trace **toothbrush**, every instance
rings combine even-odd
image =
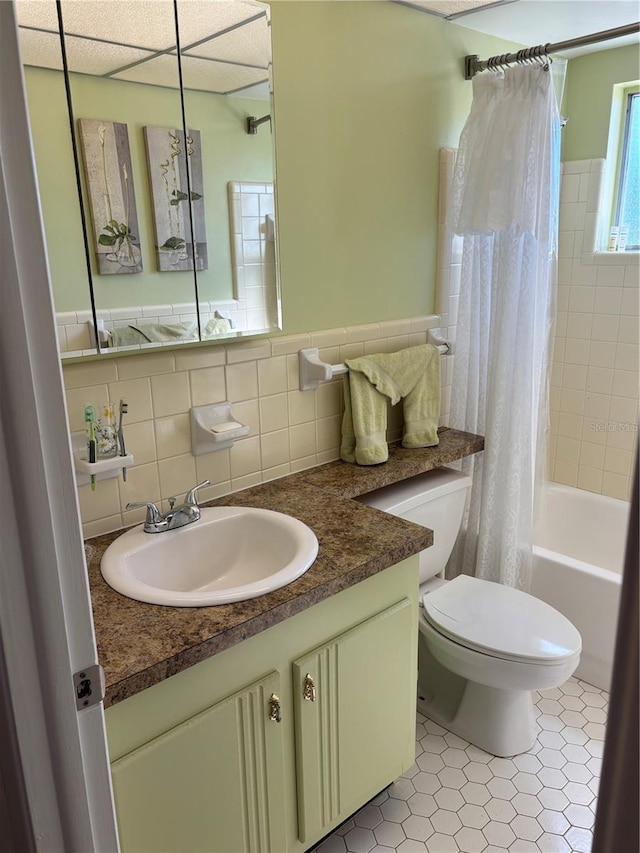
[[[84,411],[84,420],[88,425],[88,459],[89,463],[96,463],[96,448],[95,429],[94,425],[95,421],[95,416],[94,407],[91,405],[86,405]],[[91,474],[90,480],[91,484],[91,490],[95,492],[96,486],[96,478],[95,474]]]
[[[128,403],[122,398],[119,405],[119,420],[117,434],[120,452],[120,456],[124,456],[126,455],[123,431],[122,426],[122,421],[123,415],[128,413]],[[127,471],[126,466],[122,468],[123,479],[126,483],[127,475]]]

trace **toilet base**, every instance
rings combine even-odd
[[[419,643],[418,711],[448,730],[491,754],[502,757],[509,757],[530,750],[536,740],[538,729],[535,719],[532,691],[507,689],[484,685],[465,678],[445,667],[434,657],[421,631]]]
[[[535,742],[538,730],[536,725],[531,692],[503,690],[466,681],[460,702],[454,715],[450,717],[437,707],[437,702],[418,697],[417,707],[421,714],[487,752],[500,757],[508,757],[529,751]]]

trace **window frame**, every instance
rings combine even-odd
[[[618,160],[615,177],[615,188],[612,221],[612,226],[619,226],[626,181],[626,168],[628,163],[630,128],[631,124],[630,119],[633,105],[636,100],[636,110],[640,108],[640,92],[640,86],[636,84],[624,89],[622,93],[621,117],[619,129],[620,137]],[[640,245],[627,244],[624,252],[636,252],[640,249]]]

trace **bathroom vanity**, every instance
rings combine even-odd
[[[265,596],[234,604],[203,608],[175,608],[144,604],[121,596],[105,584],[98,570],[101,554],[117,533],[89,540],[89,568],[99,657],[106,675],[106,716],[117,816],[123,850],[300,851],[308,849],[414,763],[414,749],[417,628],[417,553],[432,543],[431,531],[362,505],[351,498],[453,461],[483,449],[482,437],[444,429],[438,447],[415,450],[392,448],[387,464],[364,469],[337,461],[224,497],[211,503],[262,507],[293,515],[309,525],[319,540],[316,563],[298,580]]]

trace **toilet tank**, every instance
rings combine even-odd
[[[439,468],[355,498],[362,503],[434,530],[434,545],[420,552],[420,584],[440,573],[445,567],[454,546],[461,524],[468,490],[471,484],[471,478],[457,471],[446,468]]]

